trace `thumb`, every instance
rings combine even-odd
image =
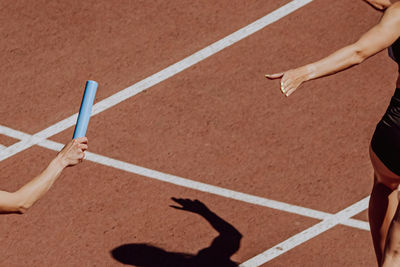
[[[283,77],[284,73],[278,73],[276,74],[265,74],[265,77],[269,79],[275,79]]]

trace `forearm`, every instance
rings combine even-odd
[[[211,211],[209,210],[198,214],[205,218],[217,232],[222,233],[230,233],[231,236],[236,235],[241,237],[241,233],[230,224]]]
[[[55,181],[60,175],[65,166],[62,162],[58,156],[52,160],[45,170],[37,176],[14,193],[15,197],[17,201],[18,211],[23,212],[30,207],[48,191]]]
[[[379,23],[360,37],[360,39],[353,44],[349,45],[314,63],[304,66],[304,69],[307,76],[307,80],[313,79],[332,74],[348,68],[361,62],[388,47],[400,37],[400,3],[396,3],[387,10]]]
[[[400,35],[400,1],[390,6],[385,12],[379,23],[367,32],[361,36],[359,40],[353,44],[345,47],[318,61],[298,68],[275,74],[267,74],[266,77],[270,79],[281,79],[281,90],[286,96],[290,96],[303,82],[339,72],[359,63],[388,47],[396,41]]]
[[[22,213],[29,208],[48,191],[55,181],[60,175],[63,169],[68,166],[73,166],[81,162],[85,156],[84,152],[88,147],[87,143],[88,141],[86,137],[82,137],[70,141],[64,147],[50,163],[45,170],[25,185],[15,192],[11,193],[3,191],[0,191],[0,213],[18,212]]]
[[[300,68],[304,73],[305,81],[329,75],[346,69],[357,64],[359,64],[364,61],[366,57],[359,48],[357,50],[357,46],[353,44],[340,49],[328,56],[320,60],[310,64],[304,66]]]

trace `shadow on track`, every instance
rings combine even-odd
[[[125,244],[113,249],[111,252],[113,258],[122,263],[142,267],[216,267],[238,267],[237,263],[233,262],[230,258],[233,254],[237,252],[240,247],[240,242],[242,237],[241,233],[230,224],[222,219],[210,210],[201,202],[196,200],[171,198],[171,199],[181,206],[170,205],[174,208],[199,214],[211,224],[211,225],[219,234],[212,242],[210,246],[201,250],[195,255],[173,252],[169,252],[157,247],[147,244],[137,243]]]

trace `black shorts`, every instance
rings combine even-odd
[[[386,112],[382,118],[377,125],[371,141],[371,147],[374,152],[378,157],[385,165],[390,170],[396,174],[400,176],[400,89],[397,88],[391,100]]]

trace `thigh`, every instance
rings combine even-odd
[[[391,171],[378,157],[370,146],[369,151],[371,162],[373,166],[375,173],[376,178],[378,182],[382,183],[388,187],[393,190],[397,188],[399,186],[400,182],[400,175],[397,174]]]

